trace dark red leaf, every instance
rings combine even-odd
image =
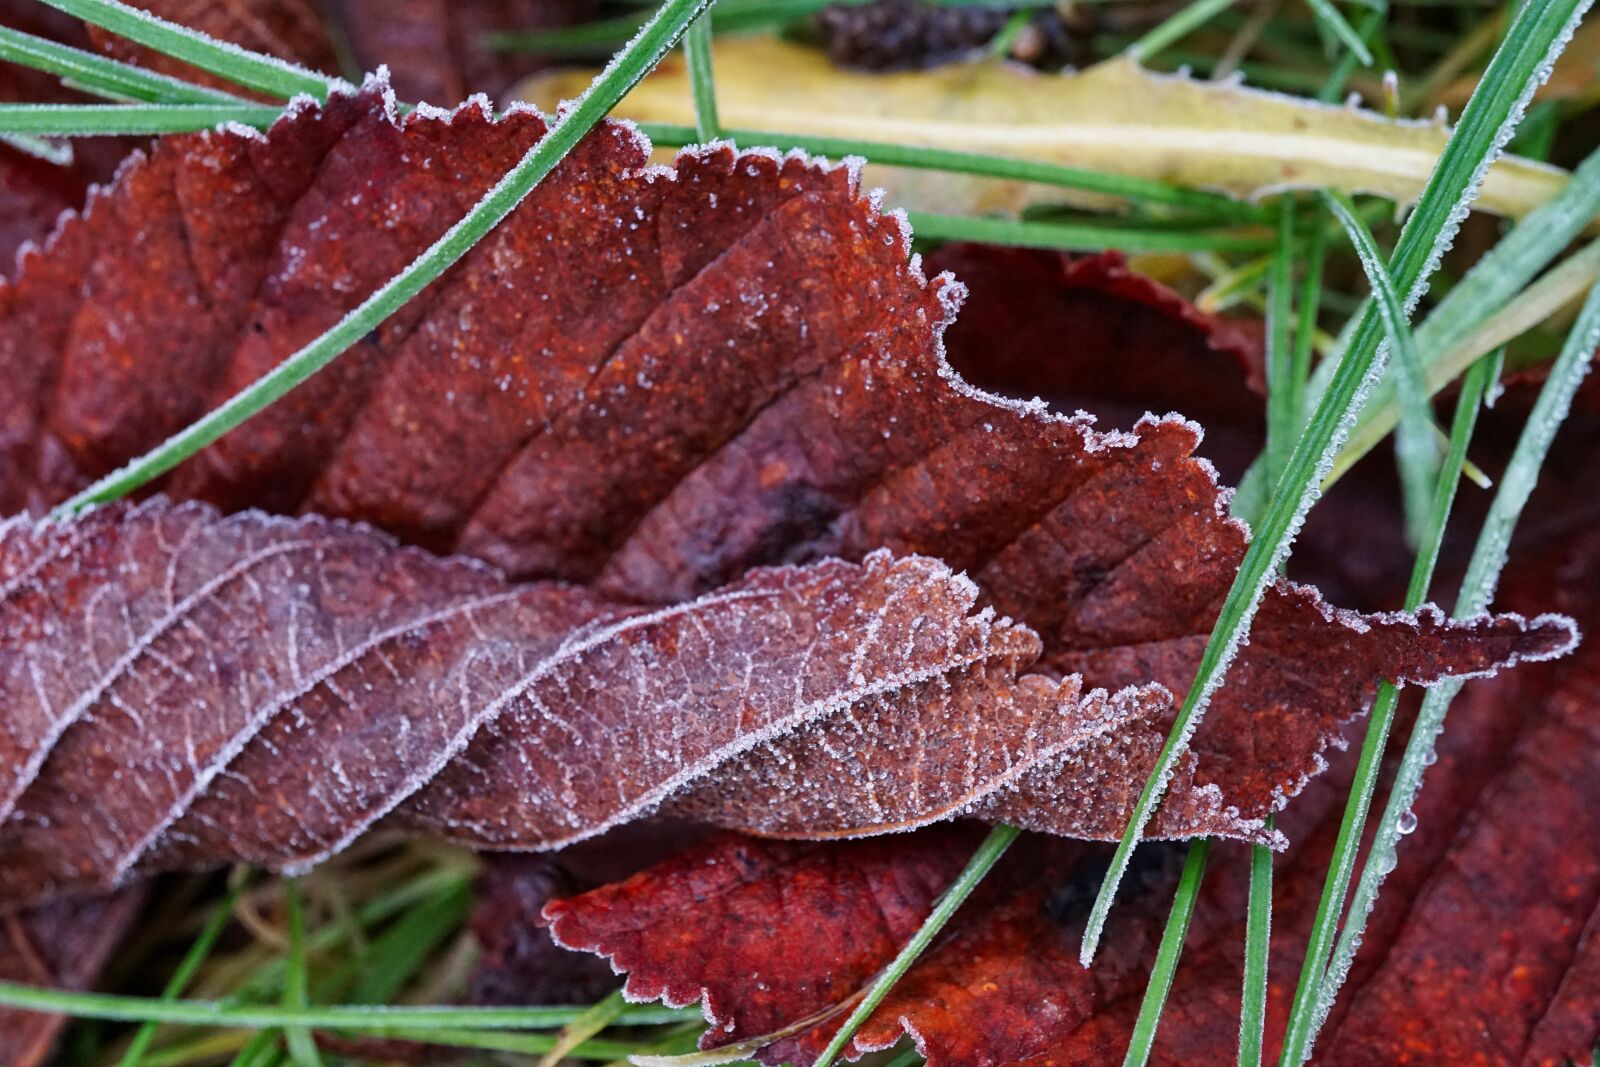
[[[868,834],[965,814],[1096,840],[1119,836],[1172,714],[1167,692],[1184,692],[1245,546],[1189,422],[1145,417],[1127,434],[974,390],[941,359],[940,338],[961,288],[907,260],[904,228],[859,195],[848,170],[718,148],[658,171],[628,127],[604,125],[455,270],[325,373],[176,472],[164,488],[179,497],[363,519],[423,547],[470,553],[540,583],[519,585],[322,518],[290,522],[154,504],[48,528],[13,523],[0,550],[9,818],[0,832],[0,881],[14,903],[67,887],[110,885],[130,871],[241,860],[289,870],[317,861],[383,817],[491,848],[553,848],[652,810],[788,838]],[[163,140],[0,291],[0,377],[17,391],[0,416],[0,503],[12,511],[48,506],[192,420],[320,333],[451,225],[545,130],[535,114],[421,111],[397,121],[375,87],[287,117],[264,139],[226,132]],[[856,845],[730,844],[629,884],[558,912],[567,941],[637,957],[641,983],[718,1002],[721,1041],[828,1010],[882,964],[960,861],[961,828]],[[1381,678],[1422,682],[1561,651],[1571,640],[1561,620],[1506,617],[1457,627],[1437,618],[1340,614],[1309,589],[1283,581],[1272,589],[1150,832],[1262,839],[1260,819],[1299,789]],[[1095,868],[1083,845],[1041,841],[1018,851],[985,890],[987,921],[956,931],[859,1039],[859,1048],[893,1043],[905,1023],[946,1063],[1017,1058],[1050,1047],[1128,996],[1154,948],[1149,925],[1129,921],[1088,978],[1071,962],[1078,908],[1060,895]],[[668,924],[681,901],[715,892],[721,914],[773,918],[785,894],[842,936],[813,946]],[[1148,307],[1204,340],[1218,329],[1104,260],[1064,277]],[[784,952],[767,970],[781,981],[747,1009],[733,986],[753,961],[722,953],[734,941],[742,952]],[[803,1060],[828,1033],[822,1025],[782,1046]],[[883,878],[847,884],[835,852]],[[973,608],[978,599],[1033,630]]]
[[[0,980],[50,987],[78,990],[90,987],[138,914],[146,895],[142,887],[131,887],[105,897],[63,899],[0,918]],[[0,1015],[0,1061],[11,1067],[41,1067],[48,1062],[65,1020],[63,1016],[3,1009]]]
[[[1158,680],[1181,692],[1244,547],[1243,529],[1226,518],[1210,467],[1192,456],[1199,431],[1180,419],[1146,420],[1127,434],[972,391],[939,359],[939,333],[960,288],[906,263],[903,230],[857,194],[847,171],[724,150],[682,157],[673,175],[649,170],[645,146],[621,126],[604,126],[441,283],[329,370],[180,470],[168,488],[183,496],[363,518],[428,547],[464,550],[527,576],[586,581],[611,598],[674,603],[732,580],[751,566],[835,554],[858,559],[877,546],[936,555],[971,573],[992,605],[1040,631],[1050,671],[1077,671],[1112,692]],[[24,401],[5,409],[0,494],[13,507],[47,504],[168,435],[314,337],[438,236],[544,129],[524,110],[493,123],[477,108],[393,120],[373,91],[286,118],[265,142],[229,132],[165,140],[0,294],[0,368]],[[1246,820],[1258,818],[1318,767],[1319,753],[1383,675],[1423,678],[1446,666],[1431,635],[1408,648],[1384,643],[1409,627],[1337,617],[1309,591],[1284,583],[1268,596],[1256,634],[1194,743],[1202,766],[1257,748],[1237,802]],[[1482,646],[1454,669],[1480,669],[1512,648]],[[138,238],[142,270],[124,270],[117,252]]]
[[[66,889],[112,886],[130,871],[243,862],[292,871],[320,861],[384,817],[486,848],[549,849],[583,839],[662,807],[697,820],[787,837],[853,836],[902,829],[970,811],[1093,838],[1118,834],[1159,744],[1160,689],[1084,692],[1077,678],[1017,677],[1040,650],[1033,633],[973,608],[977,589],[935,561],[873,553],[863,563],[763,569],[689,604],[652,611],[605,603],[570,585],[509,585],[483,567],[400,548],[368,530],[315,518],[294,521],[155,502],[136,508],[112,505],[68,524],[0,527],[0,701],[4,710],[0,887],[12,905]],[[1262,837],[1258,823],[1238,817],[1215,788],[1196,788],[1187,762],[1157,822],[1157,833]],[[1450,635],[1448,643],[1468,658],[1493,645],[1540,651],[1566,639],[1562,627],[1503,623]]]
[[[1588,647],[1575,658],[1469,686],[1453,710],[1417,810],[1419,830],[1403,840],[1401,865],[1388,881],[1349,986],[1319,1046],[1318,1061],[1340,1066],[1414,1062],[1583,1063],[1599,1039],[1600,861],[1595,783],[1600,781],[1600,656]],[[1038,844],[1008,857],[939,943],[916,965],[862,1030],[854,1049],[886,1048],[909,1031],[932,1064],[1042,1062],[1091,1065],[1117,1061],[1126,1048],[1171,894],[1170,866],[1143,891],[1126,887],[1092,971],[1075,962],[1082,919],[1103,867],[1068,846]],[[860,843],[849,857],[834,849],[755,867],[740,867],[753,842],[718,841],[694,856],[697,888],[716,870],[747,871],[740,899],[766,903],[743,911],[743,925],[773,931],[767,938],[732,939],[715,927],[716,906],[690,907],[684,897],[686,864],[665,863],[629,881],[549,906],[545,912],[561,942],[599,952],[630,973],[629,993],[688,1001],[705,991],[716,1045],[772,1032],[847,998],[887,962],[905,938],[883,937],[873,950],[831,959],[808,958],[796,944],[821,914],[847,916],[868,931],[877,894],[860,887],[871,872],[919,868],[921,855],[940,846],[932,830]],[[1224,1063],[1236,1055],[1248,858],[1225,845],[1217,849],[1158,1036],[1156,1063]],[[1267,1057],[1275,1058],[1342,807],[1342,774],[1300,796],[1283,821],[1295,845],[1277,864]],[[1552,602],[1600,626],[1600,564],[1585,530],[1510,578],[1507,600],[1513,607]],[[806,1064],[824,1045],[836,1020],[769,1046],[762,1060]],[[809,869],[838,860],[851,869],[821,906],[783,891],[789,884],[807,884]],[[933,870],[933,883],[909,909],[920,917],[974,844],[969,836]],[[783,975],[782,995],[750,989],[748,975]],[[815,992],[835,968],[842,980]]]

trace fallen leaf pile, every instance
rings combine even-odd
[[[453,223],[546,129],[530,110],[392,113],[373,83],[320,109],[299,106],[263,137],[228,131],[163,139],[31,253],[0,295],[0,510],[18,516],[0,532],[1,893],[9,907],[155,870],[243,860],[290,871],[315,863],[382,820],[490,848],[554,848],[656,810],[782,839],[868,835],[965,814],[1094,841],[1119,837],[1245,548],[1190,421],[1147,415],[1126,432],[980,391],[946,363],[940,338],[962,296],[951,277],[925,278],[901,221],[861,194],[848,168],[719,147],[652,168],[647,144],[626,124],[605,123],[453,270],[324,373],[172,473],[152,499],[46,525],[37,515],[215,406],[334,323]],[[840,844],[728,840],[556,913],[558,936],[615,955],[641,993],[687,998],[707,989],[719,1041],[756,1035],[833,1005],[881,965],[964,858],[970,826]],[[1261,821],[1302,789],[1382,679],[1421,683],[1565,652],[1575,635],[1564,618],[1360,615],[1332,608],[1310,587],[1278,581],[1193,743],[1150,833],[1285,843]],[[994,905],[959,956],[961,988],[999,990],[1066,963],[1030,950],[1041,915],[1078,913],[1056,890],[1087,845],[1040,836],[983,890]],[[950,1034],[946,1063],[1015,1060],[1097,1003],[1018,997],[974,1032],[913,977],[896,994],[918,1035]],[[1143,975],[1150,927],[1130,922],[1091,980]],[[704,923],[662,963],[651,934],[690,898]],[[741,942],[730,926],[781,902],[790,938]],[[751,956],[804,938],[763,989]],[[894,1040],[899,1021],[868,1024],[860,1048]],[[1169,306],[1170,317],[1204,337],[1220,329]],[[815,938],[810,909],[839,927],[836,939]],[[790,1038],[800,1057],[821,1031]]]

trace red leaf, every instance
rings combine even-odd
[[[1083,837],[1118,833],[1161,739],[1150,720],[1165,706],[1159,689],[1084,692],[1078,681],[1016,676],[1039,652],[1033,634],[987,612],[970,615],[977,589],[935,561],[873,553],[862,563],[764,569],[693,603],[652,612],[605,603],[569,585],[510,586],[483,568],[402,549],[369,531],[320,519],[276,520],[247,512],[224,520],[201,506],[104,507],[69,525],[0,527],[0,705],[4,710],[0,886],[11,904],[67,889],[113,885],[130,871],[244,862],[286,870],[309,867],[393,811],[404,823],[486,848],[558,848],[663,806],[700,820],[791,837],[879,834],[967,812],[1012,817]],[[1158,824],[1161,833],[1260,836],[1259,827],[1224,809],[1217,789],[1195,789],[1185,765]],[[1450,638],[1468,655],[1479,645],[1545,649],[1566,638],[1562,628],[1500,625]]]
[[[429,547],[462,549],[528,576],[586,581],[612,598],[672,603],[734,579],[752,565],[835,554],[858,559],[877,546],[936,555],[971,572],[991,604],[1040,631],[1049,670],[1076,671],[1112,692],[1157,680],[1181,692],[1243,550],[1243,530],[1225,518],[1209,465],[1192,457],[1199,430],[1176,418],[1142,421],[1130,435],[972,391],[941,362],[937,338],[959,289],[906,263],[903,231],[856,194],[847,171],[720,150],[681,158],[672,177],[649,170],[644,146],[621,126],[604,126],[440,284],[330,369],[181,469],[168,487],[182,496],[362,518]],[[265,142],[229,133],[166,139],[0,294],[0,374],[26,399],[0,414],[0,501],[48,504],[156,442],[254,378],[328,326],[435,237],[543,131],[525,110],[493,123],[478,109],[393,120],[372,91],[285,119]],[[1362,661],[1404,623],[1376,627],[1331,615],[1312,592],[1284,583],[1268,595],[1260,625],[1194,743],[1200,761],[1234,759],[1243,736],[1267,738],[1236,801],[1248,821],[1299,787],[1342,720],[1360,709],[1378,676],[1435,674],[1433,637],[1354,673],[1329,657],[1289,660],[1314,647]],[[119,251],[137,241],[146,258],[140,271],[124,270]],[[1505,647],[1473,653],[1458,670],[1504,658]]]
[[[106,897],[67,898],[0,919],[0,980],[73,990],[89,988],[139,913],[146,894],[142,887],[131,887]],[[49,1062],[57,1038],[67,1020],[64,1016],[9,1010],[0,1011],[0,1053],[8,1067],[40,1067]]]
[[[1401,866],[1386,884],[1352,980],[1319,1046],[1317,1061],[1338,1067],[1405,1062],[1580,1063],[1600,1038],[1596,993],[1600,975],[1600,855],[1589,843],[1599,839],[1600,654],[1587,646],[1575,658],[1470,686],[1453,710],[1418,808],[1419,830],[1403,840]],[[629,974],[629,994],[685,1002],[704,992],[715,1045],[769,1033],[848,998],[887,962],[909,934],[881,937],[872,949],[833,959],[808,958],[799,944],[822,916],[838,915],[872,932],[873,872],[924,869],[927,850],[952,847],[895,930],[913,929],[974,845],[971,837],[949,843],[931,831],[861,843],[849,856],[833,848],[756,867],[741,866],[752,842],[724,841],[610,887],[545,908],[559,941],[606,955]],[[1171,897],[1171,864],[1148,887],[1125,888],[1093,970],[1085,971],[1075,961],[1081,922],[1103,867],[1066,846],[1040,844],[1008,858],[862,1029],[853,1049],[887,1048],[908,1031],[932,1065],[1029,1062],[1099,1065],[1124,1053]],[[1159,1032],[1155,1063],[1217,1063],[1236,1056],[1248,859],[1224,845],[1214,859]],[[1267,1057],[1274,1059],[1343,804],[1340,775],[1299,798],[1283,820],[1296,846],[1277,864]],[[1508,581],[1513,607],[1551,601],[1600,626],[1600,561],[1585,530]],[[724,870],[742,873],[740,925],[773,934],[736,940],[718,926],[711,893],[693,907],[684,897],[691,858],[696,889]],[[828,1040],[837,1019],[767,1047],[762,1061],[807,1064]],[[786,890],[832,862],[849,868],[820,905]],[[752,991],[753,975],[782,992]]]
[[[1119,836],[1172,709],[1152,682],[1184,691],[1244,547],[1189,422],[1146,419],[1124,434],[974,391],[940,359],[939,336],[959,288],[906,262],[905,233],[857,194],[847,171],[719,149],[656,172],[627,128],[605,125],[450,275],[333,368],[178,471],[167,489],[182,496],[366,519],[427,547],[468,551],[526,576],[588,583],[511,586],[484,570],[399,549],[357,528],[179,508],[105,509],[74,525],[8,527],[2,555],[11,816],[0,833],[0,878],[14,902],[64,888],[112,884],[130,870],[241,860],[287,869],[314,862],[386,816],[488,847],[556,847],[665,804],[698,820],[791,837],[873,833],[965,813],[1087,838]],[[19,389],[0,426],[0,497],[15,507],[50,504],[213,406],[328,326],[438,235],[544,131],[536,115],[420,112],[397,122],[374,90],[289,116],[264,141],[226,132],[162,141],[0,292],[0,375]],[[1156,835],[1260,837],[1259,820],[1321,766],[1320,753],[1383,677],[1417,682],[1562,650],[1571,636],[1558,619],[1474,623],[1335,613],[1309,588],[1279,583],[1151,828]],[[1143,956],[1142,938],[1041,1030],[998,993],[1065,983],[1066,954],[1015,955],[1019,943],[1066,943],[1036,872],[1076,870],[1082,847],[1041,843],[992,884],[994,923],[970,928],[932,958],[982,995],[984,1028],[936,1014],[940,970],[901,1013],[949,1058],[1019,1055],[1084,1019]],[[850,847],[860,858],[924,855],[876,936],[785,956],[782,989],[732,1026],[796,1021],[790,992],[827,1006],[876,967],[937,889],[940,833]],[[831,863],[826,848],[773,845],[719,891],[759,916],[785,863]],[[664,915],[681,890],[669,870],[630,889],[626,907]],[[862,913],[826,869],[807,906],[838,921]],[[933,562],[872,553],[883,548],[937,554],[974,575],[978,589]],[[693,992],[733,980],[679,973],[665,962],[662,981]],[[752,572],[751,566],[832,554],[865,561]],[[597,920],[574,937],[607,950],[617,929]],[[660,926],[631,922],[648,971]],[[969,612],[978,596],[1040,632]],[[863,1032],[866,1044],[893,1042],[899,1021]],[[688,963],[718,958],[698,931]],[[138,242],[144,269],[127,271],[123,251]],[[796,1037],[798,1057],[826,1031]]]

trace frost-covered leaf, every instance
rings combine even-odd
[[[1452,711],[1396,869],[1386,884],[1350,982],[1318,1046],[1316,1062],[1342,1067],[1408,1062],[1479,1062],[1551,1066],[1584,1061],[1600,1038],[1600,824],[1600,655],[1588,644],[1575,657],[1470,685]],[[629,993],[681,1003],[705,996],[713,1046],[772,1033],[852,996],[894,955],[974,848],[978,835],[942,827],[824,849],[722,838],[625,881],[545,908],[558,941],[605,955],[629,975]],[[1156,852],[1124,892],[1093,969],[1076,963],[1083,919],[1105,866],[1103,848],[1024,839],[862,1029],[853,1050],[887,1047],[909,1032],[931,1065],[1036,1062],[1089,1065],[1116,1061],[1125,1051],[1166,915],[1178,866]],[[1249,863],[1242,849],[1223,844],[1214,855],[1151,1061],[1162,1064],[1225,1063],[1236,1055]],[[1336,773],[1315,783],[1279,820],[1292,844],[1277,862],[1266,1056],[1274,1059],[1344,803],[1352,751]],[[1508,607],[1559,606],[1590,628],[1600,625],[1600,566],[1587,528],[1581,528],[1508,577]],[[762,1061],[808,1064],[830,1038],[837,1017],[768,1046]],[[847,932],[811,941],[797,933],[836,922]]]
[[[1120,57],[1075,74],[1043,75],[1026,68],[980,60],[922,72],[867,74],[836,69],[823,52],[765,36],[719,39],[715,60],[720,121],[726,126],[972,150],[1033,159],[1228,191],[1247,198],[1278,189],[1330,187],[1412,201],[1419,195],[1450,132],[1439,124],[1402,120],[1229,84],[1151,73]],[[1519,217],[1549,198],[1565,182],[1565,171],[1509,156],[1489,170],[1476,208]],[[684,63],[670,57],[619,106],[618,114],[641,121],[693,124],[694,116]],[[922,207],[951,211],[953,195],[968,199],[973,210],[1020,209],[1040,193],[1037,187],[968,182],[956,188],[941,174]],[[522,98],[547,106],[583,91],[592,71],[542,75],[518,90]],[[926,181],[889,174],[881,178],[902,203],[913,203]],[[1060,201],[1061,191],[1050,189],[1042,199]]]
[[[298,870],[343,847],[382,817],[486,848],[553,849],[661,808],[737,828],[797,837],[875,834],[974,811],[1003,790],[1015,818],[1103,837],[1152,763],[1165,694],[1153,688],[1109,695],[1037,676],[1017,677],[1040,651],[1033,634],[974,606],[977,589],[935,561],[873,553],[859,566],[838,561],[752,571],[738,582],[687,604],[653,611],[605,604],[579,588],[553,583],[510,585],[483,567],[398,547],[370,530],[317,518],[292,520],[156,502],[99,509],[80,522],[44,527],[20,520],[0,531],[0,704],[4,717],[0,893],[11,904],[67,889],[116,884],[127,872],[237,862]],[[1185,776],[1174,789],[1161,825],[1171,833],[1260,834]]]
[[[582,582],[607,600],[675,604],[736,580],[752,566],[835,555],[860,560],[877,547],[938,557],[972,575],[987,602],[1040,633],[1043,667],[1115,693],[1156,682],[1181,693],[1244,548],[1244,529],[1227,518],[1211,466],[1193,457],[1199,428],[1177,417],[1141,419],[1133,433],[1099,433],[1090,420],[977,392],[943,363],[938,337],[961,290],[907,262],[903,227],[857,192],[851,174],[804,160],[718,150],[683,156],[671,173],[649,168],[648,147],[619,125],[603,126],[445,279],[332,368],[174,473],[168,492],[231,505],[314,511],[371,522],[420,545],[478,555],[520,576]],[[544,130],[537,115],[418,112],[398,122],[371,89],[286,118],[263,140],[232,131],[164,140],[0,292],[0,379],[16,384],[20,402],[3,409],[0,496],[13,508],[49,504],[170,433],[317,335],[442,231]],[[1157,833],[1257,821],[1320,767],[1321,753],[1384,677],[1421,681],[1554,648],[1566,639],[1557,625],[1525,634],[1509,620],[1481,630],[1338,614],[1307,589],[1283,582],[1267,598],[1253,639],[1194,742],[1200,783],[1226,783],[1233,816],[1207,791],[1174,794]],[[860,809],[751,804],[731,770],[680,798],[697,817],[770,832],[860,832]],[[1046,829],[1115,837],[1122,824],[1118,805],[1065,803],[1052,769],[1010,769],[1017,791],[991,796],[987,813]],[[841,756],[804,730],[785,738],[766,775],[798,756],[877,767],[895,738],[856,727],[861,739]],[[888,827],[973,798],[880,789],[875,825]],[[489,841],[504,807],[463,779],[458,802],[482,809],[470,832]],[[1153,756],[1148,733],[1111,754],[1131,782]],[[953,723],[980,712],[959,689],[928,698]],[[1015,689],[1021,711],[1055,699],[1040,678]],[[121,250],[138,246],[142,269],[125,270]]]

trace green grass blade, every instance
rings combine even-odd
[[[747,129],[726,129],[723,136],[742,144],[758,144],[784,151],[799,150],[835,158],[860,157],[877,164],[971,174],[984,177],[1044,184],[1159,204],[1238,221],[1265,222],[1270,217],[1262,207],[1219,194],[1189,189],[1149,179],[1111,174],[1044,162],[931,147]],[[693,127],[655,123],[641,123],[639,128],[659,146],[680,146],[696,143],[698,135]]]
[[[1344,94],[1350,78],[1361,63],[1356,53],[1347,50],[1340,58],[1333,69],[1322,83],[1317,93],[1317,100],[1328,103],[1335,102]],[[1365,45],[1378,37],[1387,19],[1387,3],[1381,0],[1366,13],[1355,33]]]
[[[1249,894],[1247,908],[1244,972],[1242,992],[1238,1065],[1242,1067],[1258,1067],[1262,1061],[1268,989],[1273,883],[1273,851],[1265,845],[1252,845],[1251,849]],[[1266,826],[1269,831],[1273,828],[1274,820],[1269,815]]]
[[[330,92],[346,85],[342,81],[268,55],[251,52],[114,0],[42,0],[49,5],[106,30],[245,87],[285,99],[304,93],[324,102]]]
[[[276,1050],[277,1038],[272,1032],[263,1032],[254,1036],[239,1052],[231,1062],[230,1067],[263,1067],[278,1060]]]
[[[1469,617],[1485,611],[1493,598],[1515,528],[1555,436],[1590,365],[1600,334],[1600,285],[1590,293],[1540,393],[1498,487],[1471,557],[1455,608],[1456,617]],[[1369,853],[1316,1000],[1315,1014],[1304,1049],[1306,1056],[1348,973],[1385,876],[1394,868],[1403,819],[1411,810],[1451,703],[1465,683],[1450,680],[1429,691],[1423,699]]]
[[[386,1004],[399,993],[438,947],[462,926],[471,909],[473,898],[470,883],[464,879],[414,908],[389,928],[368,949],[351,960],[354,982],[348,997],[352,1003]]]
[[[1286,464],[1297,427],[1291,332],[1292,308],[1292,272],[1294,249],[1293,199],[1286,196],[1280,199],[1277,240],[1270,262],[1268,283],[1266,378],[1267,382],[1267,437],[1265,460],[1269,484],[1276,484]]]
[[[1373,56],[1361,34],[1356,31],[1329,0],[1306,0],[1318,22],[1334,37],[1337,38],[1362,66],[1372,66]]]
[[[233,909],[244,887],[242,880],[232,886],[217,905],[164,987],[160,998],[171,1002],[183,993],[213,949],[219,937],[230,921]],[[119,1067],[138,1067],[155,1036],[158,1028],[154,1022],[145,1022],[135,1034],[119,1062]]]
[[[71,137],[118,135],[154,135],[211,129],[226,123],[237,123],[260,129],[268,127],[284,113],[280,107],[241,104],[0,104],[0,133]]]
[[[641,15],[626,15],[577,25],[529,31],[493,33],[484,38],[486,47],[496,51],[536,53],[547,56],[582,56],[614,49],[628,40],[637,32],[643,21]],[[715,33],[734,33],[780,25],[813,15],[834,4],[836,0],[721,0],[710,14]]]
[[[260,412],[340,356],[454,264],[514,208],[673,46],[710,0],[666,0],[628,48],[618,53],[574,106],[564,112],[540,141],[463,217],[407,267],[373,293],[343,320],[207,415],[137,459],[96,482],[56,510],[55,516],[72,514],[89,505],[115,499],[151,481]],[[91,0],[69,0],[76,5]]]
[[[1435,364],[1511,303],[1600,213],[1600,151],[1595,151],[1578,166],[1560,193],[1531,213],[1482,257],[1421,323],[1414,334],[1426,363]],[[1396,423],[1397,406],[1392,389],[1380,387],[1355,427],[1334,468],[1335,475],[1348,469],[1389,433]],[[1435,391],[1455,376],[1433,373],[1430,366],[1430,391]]]
[[[622,990],[618,989],[588,1008],[557,1035],[550,1049],[545,1053],[536,1067],[558,1067],[559,1062],[577,1048],[611,1025],[626,1005]]]
[[[1326,257],[1327,233],[1320,214],[1312,220],[1309,242],[1304,252],[1305,271],[1298,300],[1298,320],[1295,333],[1292,360],[1292,375],[1295,397],[1294,428],[1296,433],[1305,420],[1308,391],[1311,371],[1311,357],[1315,342],[1321,299],[1323,273]]]
[[[1192,252],[1196,251],[1255,252],[1272,247],[1273,239],[1236,233],[1157,228],[1143,229],[1106,224],[1041,222],[920,212],[907,213],[916,236],[921,239],[974,241],[1013,246],[1092,252],[1115,250],[1133,253],[1148,252]]]
[[[316,1006],[293,1010],[276,1005],[234,1005],[217,1001],[179,1000],[71,991],[0,981],[0,1007],[120,1022],[157,1022],[177,1025],[251,1029],[306,1028],[382,1033],[401,1028],[413,1031],[429,1029],[556,1029],[571,1023],[585,1007],[420,1007],[377,1005]],[[630,1005],[617,1022],[622,1025],[655,1025],[701,1018],[696,1010]]]
[[[309,1005],[309,977],[306,958],[304,912],[298,881],[294,879],[286,879],[283,883],[287,918],[288,960],[282,1002],[286,1011],[302,1011]],[[284,1034],[291,1058],[297,1067],[324,1067],[313,1036],[308,1029],[300,1026],[285,1027]]]
[[[1396,450],[1408,532],[1414,545],[1420,543],[1427,521],[1437,475],[1437,457],[1434,445],[1435,429],[1425,381],[1425,371],[1400,298],[1395,290],[1372,234],[1355,215],[1352,203],[1342,195],[1324,191],[1321,198],[1345,230],[1366,275],[1372,296],[1383,322],[1401,398],[1401,413]]]
[[[0,25],[0,60],[12,62],[59,76],[85,91],[117,100],[138,100],[160,103],[248,103],[222,91],[196,85]]]
[[[942,929],[948,921],[1019,835],[1020,831],[1011,826],[1001,825],[994,827],[967,865],[941,897],[921,927],[874,983],[815,1062],[812,1067],[831,1067],[862,1025]]]
[[[1131,58],[1147,63],[1150,58],[1205,23],[1230,6],[1234,0],[1194,0],[1194,2],[1184,5],[1173,15],[1149,31],[1128,48],[1127,53]]]
[[[471,880],[470,873],[449,869],[442,869],[402,882],[393,889],[366,902],[355,912],[355,922],[364,929],[374,927],[439,897],[466,890]],[[267,962],[240,980],[234,991],[234,1000],[240,1002],[263,998],[281,989],[285,962],[281,956]],[[307,935],[307,951],[314,954],[325,951],[347,939],[348,931],[341,925],[326,925]]]
[[[713,67],[711,14],[713,6],[695,20],[684,36],[684,45],[692,89],[696,121],[696,135],[701,143],[708,143],[721,137],[717,108],[716,92]]]
[[[1319,1021],[1316,1006],[1327,959],[1354,869],[1397,703],[1398,689],[1385,682],[1374,701],[1307,946],[1286,1029],[1281,1063],[1295,1066],[1308,1056]],[[1498,378],[1501,359],[1488,356],[1468,372],[1455,412],[1447,457],[1438,476],[1428,526],[1420,541],[1405,600],[1407,610],[1421,605],[1432,578],[1468,448],[1485,395]]]
[[[1379,316],[1369,303],[1328,388],[1299,439],[1271,503],[1250,544],[1200,660],[1195,679],[1141,794],[1089,917],[1079,959],[1091,962],[1120,880],[1132,850],[1152,814],[1174,766],[1216,688],[1221,684],[1240,639],[1246,636],[1253,614],[1315,495],[1353,412],[1381,368]],[[1531,0],[1523,5],[1457,124],[1396,244],[1388,272],[1408,305],[1420,297],[1442,251],[1453,237],[1485,171],[1509,137],[1521,112],[1588,5],[1588,0]]]
[[[1178,887],[1147,986],[1124,1061],[1124,1067],[1141,1067],[1148,1062],[1166,999],[1173,981],[1203,876],[1210,845],[1209,839],[1199,839],[1190,845]]]

